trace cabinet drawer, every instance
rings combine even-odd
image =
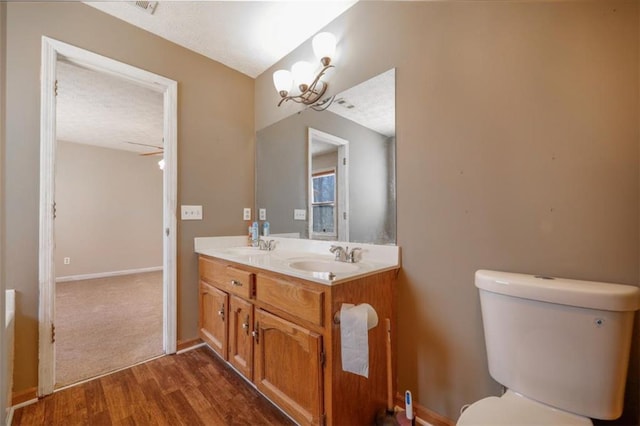
[[[201,279],[214,285],[220,289],[247,299],[251,298],[253,292],[254,278],[254,274],[231,266],[202,257],[199,258],[199,268]]]
[[[323,326],[324,298],[324,291],[309,288],[302,285],[289,282],[260,274],[258,274],[256,280],[256,300],[266,303],[319,326]]]
[[[199,272],[201,279],[210,283],[215,283],[219,281],[224,274],[225,269],[227,265],[199,256]]]
[[[226,266],[224,274],[224,282],[222,284],[226,290],[230,292],[246,299],[252,298],[254,281],[255,274],[229,266]]]

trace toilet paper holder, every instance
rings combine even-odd
[[[369,330],[377,326],[378,322],[378,317],[377,313],[373,307],[369,304],[365,303],[356,305],[352,304],[343,303],[342,306],[351,307],[359,306],[361,305],[365,305],[367,310],[367,324]],[[333,316],[333,324],[339,325],[341,321],[340,319],[341,315],[341,310],[337,310]]]

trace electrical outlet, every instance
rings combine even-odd
[[[198,205],[181,205],[181,220],[202,220],[203,216],[202,210],[202,206]]]
[[[63,262],[65,265],[69,265],[71,261],[70,257],[64,257]]]
[[[294,209],[294,220],[306,220],[306,210],[304,209]]]
[[[248,221],[246,220],[251,220],[251,208],[244,208],[243,211],[243,220]]]
[[[266,220],[266,208],[260,208],[259,211],[259,220],[263,220],[262,221]]]

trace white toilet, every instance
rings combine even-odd
[[[592,425],[590,418],[609,420],[618,418],[622,413],[624,392],[635,311],[640,308],[640,289],[634,286],[553,278],[484,270],[478,270],[475,281],[479,291],[490,375],[508,390],[500,397],[488,397],[474,403],[462,411],[457,426],[486,425]]]

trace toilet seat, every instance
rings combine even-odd
[[[504,396],[498,397],[493,396],[485,398],[474,403],[463,411],[456,425],[461,426],[512,426],[516,425],[555,426],[561,425],[566,426],[592,426],[593,424],[589,418],[562,411],[544,404],[531,400],[508,389]]]

